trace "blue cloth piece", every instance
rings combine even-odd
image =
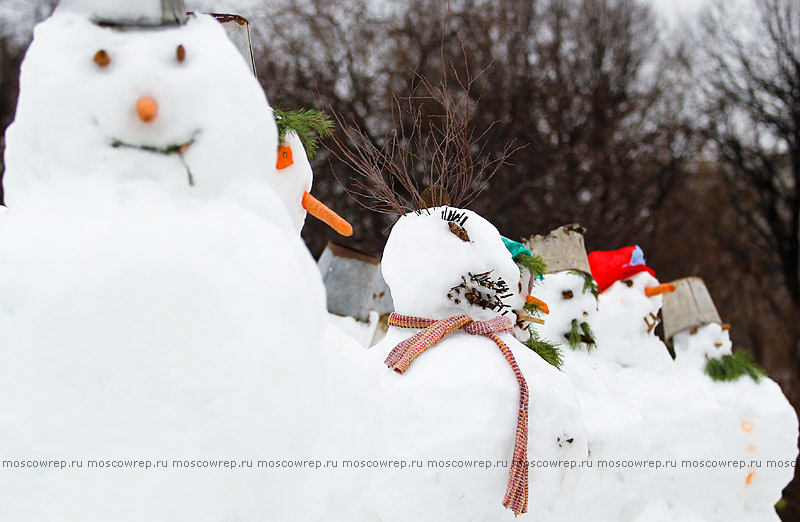
[[[509,251],[514,259],[520,255],[525,254],[531,256],[532,252],[528,249],[521,243],[512,240],[505,237],[501,236],[503,242],[505,246]]]
[[[631,260],[627,266],[645,265],[646,263],[643,251],[638,245],[636,245],[631,257]]]

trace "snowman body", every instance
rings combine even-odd
[[[520,390],[513,371],[496,344],[488,338],[456,331],[422,354],[402,376],[385,368],[383,375],[382,455],[415,465],[409,468],[380,470],[372,483],[363,515],[384,520],[513,520],[513,513],[502,506],[514,446]],[[383,256],[383,271],[399,314],[436,320],[465,313],[477,321],[487,321],[521,307],[519,292],[489,291],[510,282],[516,286],[520,274],[494,226],[473,212],[441,206],[402,217],[393,227]],[[578,472],[556,461],[575,461],[577,467],[586,455],[586,434],[572,387],[565,376],[506,333],[498,334],[513,354],[530,388],[528,455],[530,462],[529,519],[551,520],[558,506],[567,503]],[[370,350],[378,360],[384,360],[392,348],[418,331],[391,326],[385,339]],[[451,222],[460,225],[454,232]]]
[[[616,379],[617,367],[596,355],[605,347],[598,344],[589,350],[583,342],[577,349],[570,348],[566,335],[572,327],[572,321],[586,322],[594,330],[597,323],[597,300],[589,289],[585,289],[585,279],[580,275],[567,271],[546,274],[535,290],[536,296],[548,304],[549,314],[544,317],[545,325],[534,325],[542,339],[554,340],[561,344],[563,362],[562,370],[570,379],[577,393],[584,422],[588,432],[588,460],[575,491],[574,500],[563,515],[565,520],[628,521],[635,520],[644,508],[649,496],[652,470],[623,468],[616,463],[625,460],[638,460],[647,458],[650,442],[644,420],[637,410],[628,402]]]
[[[293,230],[283,204],[270,186],[276,162],[277,133],[265,96],[222,29],[211,17],[195,16],[184,26],[150,29],[100,27],[84,15],[61,11],[39,26],[23,66],[17,118],[9,130],[6,149],[9,211],[0,230],[0,334],[3,340],[0,394],[11,399],[0,405],[0,444],[12,461],[64,461],[67,468],[20,468],[3,475],[0,518],[8,520],[311,520],[323,509],[304,489],[308,470],[279,464],[308,457],[318,442],[324,411],[322,370],[325,320],[324,289],[313,259]],[[158,102],[158,117],[146,123],[137,116],[137,101],[145,96]],[[111,61],[102,68],[92,57],[103,49]],[[192,141],[184,152],[152,152]],[[183,45],[183,61],[175,52]]]
[[[695,462],[736,462],[736,466],[692,468],[666,480],[661,477],[658,490],[664,494],[660,504],[668,514],[672,510],[663,506],[678,506],[705,520],[740,520],[779,521],[773,505],[780,499],[782,490],[793,478],[794,470],[790,465],[797,457],[798,422],[796,413],[775,382],[763,375],[758,382],[746,375],[731,382],[716,382],[704,373],[706,361],[731,354],[732,345],[728,331],[718,323],[711,323],[679,332],[673,337],[680,382],[695,393],[681,392],[687,421],[674,435],[679,444],[664,444],[661,449],[665,454]],[[709,434],[705,437],[695,437],[698,431]]]

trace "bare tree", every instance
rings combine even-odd
[[[703,17],[702,50],[697,64],[704,87],[703,99],[706,118],[702,130],[711,141],[732,191],[730,201],[752,232],[750,253],[766,250],[775,254],[771,261],[778,267],[794,303],[800,306],[800,0],[749,0],[733,7],[720,2]],[[737,7],[742,10],[735,17],[730,10]],[[753,257],[743,251],[744,259],[749,260]]]

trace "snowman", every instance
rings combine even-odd
[[[578,225],[567,225],[553,231],[547,236],[534,236],[526,243],[534,253],[541,256],[548,266],[541,285],[537,289],[537,294],[548,306],[549,311],[545,323],[533,326],[542,337],[576,349],[582,348],[591,349],[596,345],[591,326],[597,311],[597,287],[591,275],[583,241],[584,229]]]
[[[728,325],[723,324],[702,278],[691,277],[673,281],[676,292],[665,295],[663,312],[665,337],[673,342],[680,386],[675,386],[669,402],[680,404],[685,422],[677,425],[666,417],[660,428],[670,436],[660,439],[659,452],[668,458],[696,461],[738,462],[738,466],[695,468],[684,469],[666,476],[658,475],[654,490],[660,493],[642,520],[674,519],[681,520],[686,511],[705,520],[737,520],[778,521],[773,505],[781,498],[781,490],[793,479],[794,469],[791,465],[797,457],[798,422],[796,413],[777,385],[746,358],[746,352],[733,352]]]
[[[353,235],[353,228],[349,223],[310,194],[313,178],[313,173],[310,162],[318,146],[319,139],[329,136],[333,128],[333,122],[323,112],[312,110],[286,111],[275,109],[275,115],[279,133],[279,141],[277,165],[277,172],[272,185],[286,204],[295,227],[299,234],[304,224],[307,213],[323,221],[340,234],[347,237]]]
[[[596,320],[598,341],[606,348],[598,356],[618,364],[622,367],[665,368],[673,366],[672,359],[665,346],[655,335],[655,329],[660,320],[658,314],[662,304],[662,294],[673,291],[674,287],[668,283],[660,285],[652,269],[646,265],[643,250],[637,246],[631,246],[612,251],[594,251],[588,255],[592,275],[597,283],[599,291],[598,307],[599,311]]]
[[[218,22],[204,14],[187,17],[182,2],[74,2],[65,2],[51,18],[38,26],[22,67],[17,117],[7,131],[6,190],[9,211],[0,230],[0,307],[0,394],[8,398],[0,408],[0,445],[15,468],[3,472],[0,517],[5,520],[310,520],[322,517],[323,506],[304,488],[308,467],[285,465],[308,456],[321,436],[319,422],[325,415],[322,353],[326,320],[322,279],[273,187],[278,144],[277,130],[264,93]]]
[[[607,468],[601,463],[611,460],[644,458],[649,452],[649,439],[644,419],[630,403],[620,398],[624,397],[616,378],[616,367],[596,355],[605,346],[595,346],[590,324],[594,324],[597,313],[597,286],[592,277],[584,243],[584,229],[577,224],[558,228],[546,236],[535,236],[526,242],[535,254],[541,256],[547,265],[546,273],[536,289],[536,295],[548,303],[549,311],[544,324],[533,325],[542,338],[558,340],[564,348],[562,370],[570,378],[579,398],[582,415],[588,431],[588,465],[582,472],[573,501],[562,517],[566,520],[633,521],[646,506],[650,490],[650,474],[648,470]]]
[[[521,275],[495,227],[473,211],[443,204],[403,215],[392,228],[383,256],[383,274],[392,292],[395,306],[386,339],[369,350],[389,367],[382,372],[383,391],[382,440],[384,456],[406,464],[406,468],[382,468],[371,483],[361,517],[385,521],[430,520],[510,520],[523,513],[536,520],[551,520],[553,510],[566,503],[579,471],[557,461],[582,461],[586,455],[586,435],[572,386],[562,373],[517,341],[511,333],[516,319],[513,311],[525,303],[515,287]]]

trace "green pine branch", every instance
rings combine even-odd
[[[526,303],[523,307],[524,310],[533,317],[540,317],[543,312],[542,312],[537,303]]]
[[[582,290],[584,294],[587,292],[591,292],[595,299],[598,299],[598,288],[597,284],[592,275],[583,271],[582,270],[569,270],[569,273],[576,275],[584,279],[584,285]]]
[[[720,358],[709,359],[705,368],[705,373],[715,381],[734,381],[745,375],[749,375],[754,381],[758,382],[762,376],[767,376],[766,372],[752,360],[751,353],[740,350]]]
[[[273,110],[278,130],[279,145],[285,143],[286,134],[291,131],[297,134],[310,160],[313,158],[319,146],[319,141],[331,135],[335,126],[333,120],[323,112],[311,109],[302,109],[295,111],[285,111],[279,108],[274,108]]]
[[[537,255],[518,254],[513,260],[522,268],[527,269],[535,280],[542,280],[547,269],[547,265],[543,259]]]
[[[535,329],[529,325],[527,329],[530,335],[528,340],[522,343],[536,353],[544,360],[556,368],[560,370],[563,363],[561,348],[558,345],[549,341],[541,339]]]
[[[574,350],[579,349],[581,342],[581,335],[580,326],[577,319],[573,319],[570,332],[567,335],[567,339],[570,347]]]
[[[576,350],[580,347],[581,344],[586,344],[589,350],[597,346],[594,338],[594,334],[591,329],[589,324],[586,322],[579,323],[578,319],[573,319],[570,331],[565,336],[571,349]]]
[[[584,335],[582,339],[587,345],[589,349],[591,349],[596,346],[595,337],[592,331],[588,322],[582,322],[580,326],[582,331]]]

